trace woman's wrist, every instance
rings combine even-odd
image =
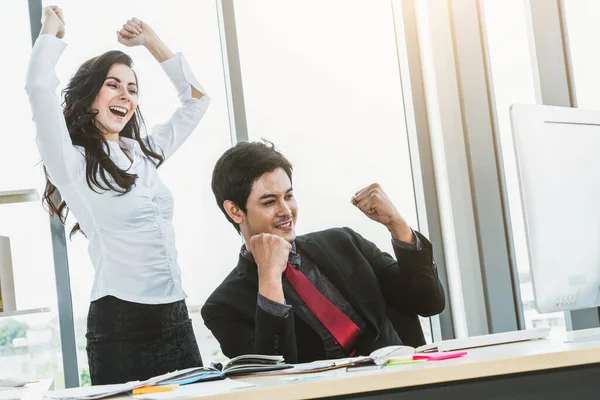
[[[57,26],[53,26],[52,24],[43,24],[40,31],[40,35],[47,34],[57,37],[60,30]]]
[[[174,53],[162,42],[158,36],[155,35],[150,37],[145,41],[144,45],[153,56],[158,62],[162,62],[174,57]]]

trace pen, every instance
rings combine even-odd
[[[145,394],[161,392],[166,392],[171,391],[176,389],[180,386],[178,385],[167,385],[163,386],[149,386],[137,388],[132,390],[132,394],[134,395]]]

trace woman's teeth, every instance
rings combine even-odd
[[[121,117],[124,117],[126,114],[127,116],[127,109],[117,106],[110,106],[109,109],[111,112]]]

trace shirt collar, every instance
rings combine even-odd
[[[128,150],[132,152],[137,150],[138,148],[139,150],[139,143],[135,140],[130,138],[124,137],[120,137],[119,139],[121,148],[124,149]]]
[[[120,169],[127,170],[132,166],[132,163],[124,153],[125,149],[132,158],[134,164],[137,158],[137,155],[141,153],[141,149],[138,142],[133,139],[125,137],[119,137],[119,142],[118,144],[112,141],[106,141],[105,151],[110,153],[110,157]]]

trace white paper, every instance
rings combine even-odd
[[[336,360],[320,360],[312,362],[299,364],[295,364],[293,368],[283,372],[299,372],[304,371],[309,372],[315,370],[319,370],[325,368],[330,368],[336,366]]]
[[[20,387],[30,382],[29,380],[22,378],[1,378],[0,376],[0,388],[7,388]]]
[[[305,375],[301,374],[289,376],[282,377],[281,380],[292,381],[296,381],[312,379],[328,376],[325,374],[313,373],[311,374],[307,374]]]
[[[147,386],[152,386],[160,381],[172,378],[173,376],[177,376],[186,371],[192,370],[193,368],[181,371],[175,371],[151,378],[145,381],[134,381],[121,384],[103,385],[92,386],[72,388],[61,390],[47,392],[42,395],[46,398],[55,399],[68,399],[91,400],[97,399],[128,392],[136,388]]]
[[[344,366],[352,362],[360,362],[365,361],[371,358],[367,356],[361,356],[359,357],[354,357],[338,359],[324,360],[319,360],[307,363],[295,364],[294,363],[293,368],[279,371],[273,371],[273,374],[292,374],[306,372],[319,371],[326,368],[335,368],[340,366]]]
[[[123,384],[101,385],[93,386],[79,387],[53,391],[44,393],[44,397],[54,399],[94,399],[130,391],[135,388],[142,386],[139,381],[133,382]]]
[[[149,400],[167,400],[182,397],[193,397],[213,395],[256,386],[254,384],[238,380],[234,380],[227,378],[226,379],[215,381],[201,382],[182,386],[170,392],[159,392],[133,396],[135,398]]]
[[[0,390],[0,400],[19,400],[24,395],[24,391],[17,389],[11,388],[7,390]]]

